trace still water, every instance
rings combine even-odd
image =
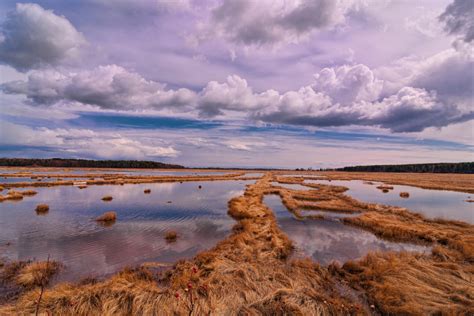
[[[409,186],[397,185],[393,185],[394,189],[384,193],[376,187],[382,183],[374,182],[374,185],[366,184],[360,180],[334,180],[330,182],[326,180],[305,180],[306,183],[314,183],[330,185],[344,186],[348,188],[347,194],[361,201],[375,203],[404,207],[424,215],[431,218],[440,218],[458,220],[474,224],[474,204],[464,201],[473,195],[466,193],[452,191],[434,190],[430,190]],[[400,197],[400,192],[408,192],[410,196],[407,198]]]
[[[15,260],[35,259],[44,261],[49,254],[51,259],[61,261],[66,265],[66,269],[61,276],[62,280],[74,280],[87,276],[101,276],[112,273],[127,265],[139,264],[146,261],[173,262],[178,259],[191,257],[200,251],[211,248],[228,234],[235,221],[227,215],[227,202],[231,198],[242,194],[246,185],[255,181],[202,181],[202,182],[135,184],[91,186],[83,190],[72,186],[61,186],[49,188],[35,188],[38,194],[18,202],[6,201],[0,204],[0,256]],[[97,224],[93,219],[107,211],[116,211],[118,219],[112,226],[106,227]],[[168,230],[177,231],[179,238],[175,243],[167,243],[163,237]],[[45,216],[36,215],[35,206],[44,202],[51,208]],[[105,202],[101,200],[106,194],[113,197],[113,201]],[[144,189],[151,189],[151,194],[144,194]]]
[[[346,225],[336,220],[326,220],[312,219],[298,220],[291,214],[281,202],[281,198],[277,195],[266,195],[263,202],[272,209],[277,217],[278,223],[280,227],[289,237],[294,243],[296,247],[296,256],[309,257],[318,262],[325,265],[333,261],[344,262],[351,259],[361,258],[370,251],[409,251],[428,252],[431,248],[423,246],[405,243],[396,243],[383,240],[368,232],[351,226]]]

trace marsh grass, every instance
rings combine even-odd
[[[111,223],[116,221],[117,217],[117,216],[116,212],[112,211],[107,211],[109,212],[106,212],[100,216],[95,218],[96,221],[98,222]]]
[[[102,199],[102,201],[108,202],[113,200],[113,197],[111,196],[104,196]]]
[[[28,190],[24,191],[19,192],[24,196],[33,196],[37,194],[37,191],[31,190]]]
[[[377,186],[376,188],[382,190],[382,191],[386,191],[393,190],[394,188],[393,186],[385,185],[379,185],[381,186]]]
[[[48,213],[49,211],[49,206],[46,204],[40,204],[38,205],[37,205],[35,210],[38,215],[44,215]]]
[[[146,194],[150,194],[151,193],[151,189],[145,189],[144,192]]]
[[[23,199],[23,195],[22,192],[19,191],[9,190],[7,194],[5,195],[0,195],[0,202],[7,201],[5,200],[19,201]]]
[[[160,275],[155,274],[145,267],[134,269],[128,268],[102,281],[79,285],[61,284],[45,291],[41,306],[53,314],[76,315],[144,314],[183,315],[235,314],[240,315],[399,315],[469,315],[473,313],[474,299],[472,288],[474,253],[474,231],[472,225],[453,221],[427,219],[421,215],[402,209],[360,202],[345,195],[346,188],[333,186],[315,185],[318,190],[298,191],[270,186],[275,176],[267,172],[263,177],[247,187],[244,194],[228,201],[228,214],[237,221],[230,235],[211,249],[200,253],[193,259],[179,261],[169,270]],[[372,232],[379,237],[396,241],[436,244],[431,254],[391,253],[371,253],[364,258],[341,265],[335,264],[326,267],[310,260],[292,259],[293,247],[291,240],[281,230],[272,211],[262,203],[265,194],[279,194],[289,210],[324,205],[335,211],[348,210],[361,212],[357,217],[344,218],[343,222]],[[31,314],[35,309],[38,291],[30,291],[21,296],[15,303],[0,307],[0,314]],[[351,295],[341,290],[341,284],[357,294]],[[204,285],[206,290],[194,290]],[[193,304],[190,309],[190,291]]]
[[[20,269],[16,278],[16,283],[26,288],[31,288],[46,285],[50,282],[51,277],[55,275],[61,269],[61,264],[53,261],[44,261],[42,262],[33,262],[28,264]]]
[[[403,198],[409,198],[410,195],[409,192],[400,192],[399,196]]]
[[[178,238],[178,236],[177,232],[173,231],[169,231],[168,232],[167,231],[165,235],[165,239],[168,243],[175,242],[176,242]]]

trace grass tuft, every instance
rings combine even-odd
[[[117,217],[117,216],[116,212],[112,211],[109,211],[96,218],[95,220],[99,222],[112,222],[116,221]]]
[[[104,201],[108,202],[113,200],[113,197],[111,196],[105,196],[101,199]]]
[[[165,238],[168,243],[175,242],[177,240],[178,236],[177,232],[173,231],[169,231],[165,234]]]
[[[35,210],[38,215],[42,215],[48,213],[49,209],[49,206],[46,204],[40,204],[38,205],[37,205]]]

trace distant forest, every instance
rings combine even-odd
[[[339,171],[360,172],[401,172],[424,173],[467,173],[471,174],[474,173],[474,162],[464,162],[460,163],[438,163],[416,164],[392,165],[380,165],[358,166],[354,166],[341,168],[335,169]]]
[[[159,162],[149,161],[121,160],[96,160],[74,159],[63,159],[59,158],[45,159],[10,158],[9,158],[0,158],[0,166],[33,167],[65,167],[102,168],[165,168],[169,169],[174,168],[184,168],[183,166],[174,164],[168,164]]]

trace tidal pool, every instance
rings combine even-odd
[[[318,190],[315,188],[313,188],[299,184],[288,183],[272,182],[271,185],[276,186],[278,186],[293,190],[308,190],[312,189],[313,190]]]
[[[339,221],[335,220],[306,219],[302,220],[296,219],[286,208],[281,202],[281,198],[277,195],[266,195],[263,202],[272,209],[276,216],[280,227],[289,237],[294,243],[296,247],[296,256],[309,257],[318,262],[324,265],[328,264],[333,261],[344,262],[348,260],[361,258],[370,251],[409,251],[426,252],[430,251],[430,247],[405,243],[396,243],[383,240],[370,233],[352,226],[345,225]],[[347,216],[354,216],[351,213]]]
[[[80,175],[89,174],[115,174],[119,175],[140,176],[165,176],[169,175],[176,176],[183,176],[206,175],[221,175],[233,173],[228,171],[199,171],[187,169],[179,170],[168,171],[167,169],[141,169],[135,170],[125,169],[121,170],[113,169],[90,169],[86,170],[82,169],[72,169],[74,170],[65,169],[59,168],[61,169],[45,170],[41,170],[41,171],[33,169],[27,171],[25,170],[15,170],[13,169],[2,172],[3,173],[25,173],[33,175],[60,174]]]
[[[228,200],[243,193],[246,185],[255,181],[201,181],[199,182],[110,185],[90,186],[83,190],[72,186],[62,186],[46,188],[35,188],[38,194],[17,202],[7,201],[0,203],[0,255],[13,260],[35,259],[44,261],[48,256],[65,264],[66,269],[59,278],[62,280],[75,280],[87,276],[103,276],[114,272],[128,265],[134,265],[149,261],[172,263],[179,259],[191,257],[200,251],[210,248],[227,236],[235,221],[227,215],[227,206]],[[108,227],[100,226],[93,219],[107,211],[114,211],[118,214],[116,223]],[[163,237],[168,230],[177,231],[179,238],[175,243],[167,243]],[[51,208],[45,216],[36,215],[35,206],[44,202]],[[109,202],[102,201],[102,196],[111,195],[114,199]],[[151,189],[151,194],[145,194],[144,189]]]
[[[330,182],[326,180],[305,180],[306,183],[314,183],[330,185],[344,186],[348,188],[347,194],[361,201],[375,203],[404,207],[424,215],[431,218],[440,218],[458,220],[474,224],[474,204],[465,201],[473,194],[452,191],[433,190],[401,185],[391,185],[395,188],[385,193],[375,187],[383,183],[375,182],[373,185],[367,184],[360,180],[333,180]],[[408,192],[410,197],[406,198],[400,197],[400,192]]]
[[[47,177],[37,178],[32,179],[31,177],[0,177],[0,186],[1,184],[12,183],[19,183],[26,182],[30,183],[39,182],[45,182],[66,181],[85,181],[90,180],[86,177],[85,179],[84,177],[80,178],[72,178],[68,177],[64,178],[58,178],[54,177],[48,178]],[[102,178],[96,178],[96,180],[100,179]]]

